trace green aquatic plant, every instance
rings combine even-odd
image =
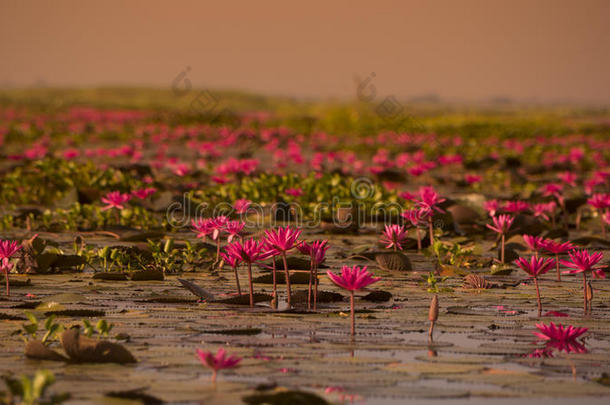
[[[49,315],[42,323],[45,332],[41,339],[42,344],[48,344],[57,338],[65,329],[65,327],[55,321],[55,315]],[[29,321],[29,323],[22,324],[21,334],[24,341],[37,338],[37,334],[41,323],[34,314],[28,311],[24,312]]]
[[[113,329],[114,325],[108,322],[104,319],[100,319],[94,326],[88,319],[83,319],[84,331],[84,336],[91,337],[96,331],[99,339],[103,337],[109,338],[110,331]]]
[[[0,203],[41,204],[50,204],[63,198],[71,192],[74,196],[76,190],[93,189],[111,191],[116,189],[125,191],[142,188],[143,184],[128,172],[113,168],[102,169],[92,162],[81,163],[48,157],[44,159],[31,161],[16,167],[3,176],[3,180],[0,184]]]
[[[469,267],[470,265],[468,259],[472,254],[474,250],[474,246],[462,246],[458,243],[453,243],[444,241],[436,240],[432,246],[432,251],[437,258],[439,265],[448,264],[460,267]]]
[[[199,265],[204,260],[207,249],[204,247],[199,247],[199,248],[188,241],[184,242],[185,247],[180,250],[182,257],[182,259],[185,265],[194,266]]]
[[[36,370],[34,376],[30,377],[23,375],[18,378],[14,378],[11,376],[2,376],[9,393],[1,393],[0,400],[0,404],[7,405],[52,405],[62,403],[70,398],[70,394],[66,393],[58,394],[47,396],[47,391],[55,382],[55,377],[53,373],[47,370]]]
[[[173,238],[169,238],[162,242],[155,242],[151,240],[148,240],[148,244],[151,249],[152,259],[151,267],[164,273],[176,273],[182,271],[183,266],[182,255],[179,249],[174,247],[175,242]]]
[[[444,282],[444,281],[448,279],[448,277],[447,276],[441,277],[439,280],[433,272],[429,272],[428,275],[423,275],[421,276],[422,278],[425,282],[427,286],[427,291],[431,293],[437,293],[443,291],[441,290],[443,289],[439,288],[438,283]]]

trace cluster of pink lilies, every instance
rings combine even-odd
[[[591,298],[586,291],[592,292],[587,283],[587,272],[591,273],[594,278],[606,278],[602,267],[595,266],[603,259],[603,253],[599,252],[590,253],[585,249],[579,250],[570,242],[560,242],[550,239],[544,239],[537,236],[523,235],[524,240],[528,246],[535,254],[528,259],[520,258],[515,261],[518,266],[529,274],[534,280],[538,297],[539,317],[542,309],[538,285],[538,277],[547,272],[555,266],[557,274],[557,280],[561,282],[560,264],[571,269],[563,272],[565,274],[583,274],[584,310],[586,314],[591,310],[590,305]],[[515,217],[508,214],[492,216],[493,225],[487,224],[487,227],[498,233],[501,238],[501,249],[500,260],[504,264],[505,252],[505,238],[513,224]],[[559,254],[569,254],[570,260],[559,260]],[[538,256],[544,253],[555,258],[543,258]],[[512,202],[512,206],[522,205],[521,202]]]
[[[530,248],[535,254],[528,259],[521,257],[515,260],[515,264],[529,275],[534,281],[537,295],[538,309],[538,316],[540,317],[542,313],[542,306],[538,282],[540,276],[546,273],[555,266],[557,273],[557,280],[561,282],[560,268],[560,264],[570,269],[563,272],[565,274],[582,274],[583,280],[583,308],[585,315],[591,312],[592,308],[592,288],[587,281],[587,272],[596,278],[605,278],[604,267],[596,265],[603,259],[603,252],[598,252],[590,253],[585,249],[580,250],[575,248],[570,242],[560,243],[553,240],[528,235],[524,235],[524,239]],[[563,253],[567,253],[570,260],[559,260],[558,256]],[[537,255],[543,252],[556,257],[554,258],[549,257],[545,258]]]
[[[3,135],[11,130],[35,140],[25,147],[13,150],[7,157],[14,160],[35,160],[50,156],[70,160],[97,160],[103,165],[116,163],[117,159],[128,162],[148,165],[156,170],[163,170],[176,176],[187,177],[201,171],[208,173],[214,183],[232,182],[243,176],[266,170],[282,174],[289,166],[293,171],[322,173],[336,171],[353,176],[378,176],[387,189],[398,189],[401,182],[383,181],[383,174],[392,171],[407,175],[413,180],[425,176],[434,170],[450,170],[461,167],[471,158],[467,140],[461,135],[441,135],[433,133],[397,133],[385,131],[375,134],[355,137],[350,134],[332,134],[319,131],[306,136],[286,127],[269,125],[270,114],[243,114],[237,127],[215,127],[202,123],[177,125],[157,121],[155,112],[132,110],[104,110],[75,108],[55,114],[42,114],[11,108],[0,108],[0,147],[5,143]],[[590,178],[580,179],[571,172],[558,173],[559,186],[571,186],[582,180],[586,190],[591,190],[607,181],[607,164],[603,151],[608,149],[608,141],[582,134],[522,139],[502,139],[491,134],[478,142],[487,151],[486,158],[500,163],[504,156],[532,151],[542,165],[550,169],[556,166],[600,168]],[[102,141],[110,134],[132,133],[130,140],[117,146],[107,147]],[[241,145],[246,150],[258,149],[263,154],[256,159],[238,158],[234,153]],[[469,185],[486,181],[483,175],[464,170],[463,181]],[[373,153],[362,154],[336,146],[348,144],[364,146]],[[70,135],[89,133],[86,144],[70,141]],[[434,145],[434,153],[424,152],[430,145]],[[67,135],[69,139],[53,136],[57,133]]]
[[[145,199],[157,191],[155,188],[142,188],[134,191],[130,193],[122,193],[119,191],[114,191],[107,193],[104,197],[100,198],[102,203],[106,204],[101,210],[107,210],[115,208],[119,211],[125,209],[125,204],[130,201],[134,197],[141,199]]]
[[[417,196],[409,193],[402,193],[401,197],[413,203],[413,208],[407,210],[400,215],[407,220],[406,225],[386,225],[382,234],[381,243],[385,244],[387,248],[393,248],[394,251],[403,249],[403,245],[407,235],[407,227],[411,226],[415,228],[415,232],[417,239],[417,245],[418,253],[422,248],[422,244],[420,228],[428,226],[430,244],[434,244],[434,229],[433,220],[434,212],[445,213],[438,205],[447,200],[441,197],[432,186],[424,186],[419,189]]]
[[[244,263],[247,267],[250,306],[254,307],[254,290],[252,274],[252,265],[271,259],[272,267],[273,291],[273,305],[277,306],[278,301],[277,286],[277,273],[276,258],[281,258],[284,269],[284,279],[286,286],[286,302],[290,309],[292,295],[290,277],[290,271],[287,260],[287,254],[294,249],[309,257],[310,265],[307,306],[308,310],[317,310],[318,293],[318,266],[324,262],[326,253],[329,247],[327,240],[317,240],[310,242],[299,240],[302,230],[288,226],[266,230],[259,241],[253,238],[245,239],[242,233],[245,224],[238,220],[231,220],[225,216],[217,216],[212,218],[204,218],[192,221],[192,225],[199,238],[205,239],[209,237],[217,242],[217,262],[220,258],[233,268],[236,283],[237,293],[241,295],[238,267]],[[328,271],[327,275],[334,284],[350,292],[351,318],[351,335],[355,335],[354,292],[380,280],[372,276],[366,267],[352,266],[354,267],[343,266],[340,276]],[[227,235],[227,242],[221,251],[221,239],[223,235]]]

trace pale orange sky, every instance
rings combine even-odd
[[[446,99],[472,101],[498,96],[507,96],[522,100],[592,102],[610,104],[610,0],[449,0],[355,1],[311,0],[300,3],[286,0],[230,1],[56,1],[0,0],[0,86],[29,86],[42,82],[50,86],[151,85],[168,87],[179,72],[190,65],[189,79],[196,85],[204,87],[245,89],[263,93],[315,97],[355,97],[354,77],[376,72],[375,84],[381,94],[404,98],[434,92]]]

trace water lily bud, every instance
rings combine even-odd
[[[434,295],[431,302],[429,312],[429,321],[436,321],[438,318],[439,305],[438,302],[438,296]]]

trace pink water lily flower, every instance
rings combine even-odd
[[[284,192],[285,194],[290,196],[297,197],[302,196],[304,193],[302,189],[300,188],[288,188],[284,190]]]
[[[216,241],[217,248],[216,251],[216,262],[220,261],[221,238],[220,237],[221,233],[226,231],[226,225],[228,221],[228,217],[224,216],[225,215],[221,215],[211,218],[207,223],[208,233],[212,233],[211,234],[212,239]]]
[[[368,272],[367,265],[361,268],[355,264],[353,267],[345,266],[342,267],[341,275],[336,275],[330,271],[326,272],[331,281],[338,286],[349,291],[350,293],[351,315],[351,336],[355,336],[355,311],[354,292],[381,280],[381,278],[374,277],[372,273]]]
[[[514,217],[506,214],[495,216],[491,218],[494,224],[493,226],[489,224],[486,225],[488,228],[500,234],[506,234],[511,227],[514,221]]]
[[[408,201],[412,201],[416,199],[416,195],[412,194],[411,192],[405,191],[398,194],[399,197]]]
[[[236,368],[240,362],[241,362],[242,358],[236,356],[228,355],[226,351],[223,348],[219,348],[216,354],[210,351],[204,351],[200,349],[195,350],[197,355],[204,366],[211,369],[213,373],[212,376],[212,382],[216,381],[217,374],[219,370],[227,369]]]
[[[555,264],[555,260],[551,258],[544,258],[540,257],[532,256],[529,261],[522,257],[515,260],[515,264],[528,274],[535,279],[541,275],[546,273]]]
[[[328,240],[317,240],[309,243],[302,241],[296,246],[299,251],[303,254],[310,256],[315,264],[319,265],[323,262],[325,258],[325,254],[329,247],[328,244]]]
[[[10,294],[10,286],[8,274],[13,269],[13,263],[10,262],[10,258],[22,248],[21,244],[17,241],[5,240],[0,240],[0,270],[5,274],[6,286],[6,295],[9,296]]]
[[[564,243],[557,242],[553,240],[549,239],[545,239],[543,242],[543,249],[550,253],[555,255],[555,259],[557,276],[557,280],[561,281],[560,265],[559,254],[565,253],[575,248],[569,241]]]
[[[254,298],[252,275],[252,263],[265,259],[269,256],[264,250],[264,244],[254,240],[254,239],[242,240],[244,241],[237,240],[225,246],[226,255],[232,255],[248,265],[249,294],[250,298],[250,307],[254,306]]]
[[[505,238],[508,231],[511,227],[514,221],[514,217],[505,214],[492,217],[494,225],[487,224],[486,226],[501,235],[501,262],[504,263],[505,251]]]
[[[352,267],[344,266],[343,265],[341,275],[336,275],[330,271],[327,272],[328,277],[338,286],[349,291],[355,291],[366,287],[371,284],[381,280],[381,278],[375,278],[367,269],[367,265],[361,268],[356,265]]]
[[[500,208],[500,204],[498,200],[493,199],[485,202],[484,203],[484,208],[488,215],[494,217],[501,207]]]
[[[302,231],[299,229],[294,229],[289,226],[283,227],[279,227],[275,229],[267,230],[265,232],[265,241],[269,247],[279,253],[285,252],[295,247],[298,239]]]
[[[221,233],[222,232],[226,230],[225,228],[229,218],[223,215],[220,215],[215,217],[210,220],[209,227],[211,228],[212,232],[212,239],[214,240],[218,240]]]
[[[317,309],[318,274],[318,267],[325,259],[325,254],[329,247],[327,240],[317,240],[309,244],[303,241],[297,244],[297,249],[302,253],[310,256],[310,272],[308,294],[308,309],[311,309],[312,283],[313,280],[313,310],[316,311]]]
[[[583,277],[583,303],[584,313],[586,314],[591,310],[592,302],[590,304],[587,298],[587,278],[586,274],[588,271],[592,272],[593,277],[600,278],[605,278],[604,266],[596,266],[603,258],[603,252],[597,252],[590,254],[587,250],[583,249],[584,250],[573,250],[569,252],[570,261],[561,260],[561,264],[571,269],[563,272],[565,274],[575,274],[582,273]]]
[[[563,182],[570,186],[575,187],[576,185],[577,175],[571,172],[567,171],[566,172],[560,173],[559,173],[557,177]]]
[[[241,221],[237,220],[235,221],[227,221],[225,225],[225,231],[226,231],[228,235],[227,240],[230,244],[234,237],[239,236],[242,232],[245,226],[245,223]]]
[[[548,325],[541,323],[536,325],[539,331],[532,333],[537,336],[542,340],[563,342],[575,340],[589,330],[586,328],[575,327],[571,325],[565,326],[561,324],[556,325],[552,322]]]
[[[538,282],[538,277],[543,274],[549,271],[550,268],[555,264],[555,260],[550,258],[544,258],[532,256],[529,261],[524,258],[520,258],[515,260],[515,264],[531,276],[534,280],[536,290],[538,307],[538,317],[540,317],[542,313],[542,306]]]
[[[386,248],[392,248],[395,252],[398,249],[403,250],[402,245],[407,236],[406,229],[402,226],[394,224],[395,225],[385,225],[385,228],[380,240],[384,244]]]
[[[429,207],[435,211],[442,213],[446,212],[437,206],[447,200],[441,197],[435,190],[432,186],[424,186],[419,189],[419,195],[421,202]]]
[[[246,199],[238,199],[233,203],[233,207],[236,213],[238,214],[242,214],[246,213],[251,204],[251,201]]]
[[[470,185],[475,184],[481,182],[482,178],[482,176],[474,174],[466,174],[465,177],[465,181]]]
[[[597,193],[591,196],[587,201],[587,203],[596,209],[601,218],[602,238],[606,239],[606,224],[604,218],[604,214],[610,213],[610,194]]]
[[[133,196],[139,199],[145,199],[149,196],[153,194],[157,191],[156,188],[142,188],[144,189],[139,189],[132,192]]]
[[[587,201],[588,204],[592,206],[598,210],[604,210],[610,208],[610,194],[598,193],[596,193],[591,196]]]
[[[542,193],[542,195],[547,197],[552,196],[558,198],[560,198],[563,190],[563,185],[556,183],[548,183],[543,186],[542,186],[540,190]]]
[[[533,215],[536,217],[540,217],[548,221],[551,219],[547,214],[552,214],[553,225],[554,223],[554,216],[555,218],[554,212],[557,207],[556,201],[551,201],[547,203],[539,203],[532,206]]]
[[[569,252],[570,260],[561,260],[561,264],[572,269],[562,272],[565,274],[573,274],[584,273],[590,270],[594,276],[601,278],[605,278],[605,274],[603,270],[604,267],[596,267],[596,264],[600,262],[603,258],[603,252],[597,252],[590,254],[586,249],[580,250],[575,249]]]
[[[20,243],[16,241],[6,240],[0,240],[0,259],[12,257],[15,253],[21,249],[22,247]]]
[[[427,219],[430,214],[430,208],[421,206],[419,207],[404,211],[401,216],[411,223],[412,226],[417,227],[425,225]]]
[[[517,213],[527,211],[530,209],[530,204],[525,201],[519,200],[516,200],[512,201],[506,201],[503,206],[502,209],[507,212],[512,213]]]
[[[265,230],[264,243],[268,248],[271,255],[281,255],[284,265],[287,294],[287,304],[290,309],[291,305],[291,294],[290,273],[288,266],[286,257],[287,251],[295,247],[302,232],[300,229],[294,229],[289,226],[284,227],[278,227],[277,229]]]
[[[237,293],[241,296],[241,290],[237,268],[242,262],[240,255],[236,254],[235,251],[230,248],[230,244],[225,247],[226,251],[225,252],[221,252],[220,257],[228,264],[232,267],[236,281]]]
[[[429,231],[430,244],[433,245],[434,243],[434,238],[433,215],[434,211],[441,213],[446,212],[438,206],[438,205],[447,200],[445,198],[441,198],[434,188],[430,186],[420,187],[419,191],[420,201],[416,203],[420,206],[431,209],[427,218]]]
[[[425,206],[419,206],[419,207],[408,210],[402,213],[401,216],[407,220],[415,229],[416,236],[417,240],[417,251],[420,252],[422,248],[422,244],[420,231],[420,227],[424,227],[426,225],[428,218],[430,218],[432,214],[431,209]]]
[[[205,240],[207,236],[211,233],[214,227],[213,220],[210,218],[198,218],[191,221],[192,226],[197,233],[197,237]]]
[[[530,250],[534,251],[536,256],[537,256],[539,252],[544,246],[544,241],[541,237],[524,234],[523,237],[524,240],[530,249]]]
[[[106,196],[101,198],[101,201],[107,205],[101,209],[103,211],[115,208],[122,210],[124,209],[124,204],[132,198],[129,194],[121,193],[118,191],[112,191],[114,192],[109,192]]]

